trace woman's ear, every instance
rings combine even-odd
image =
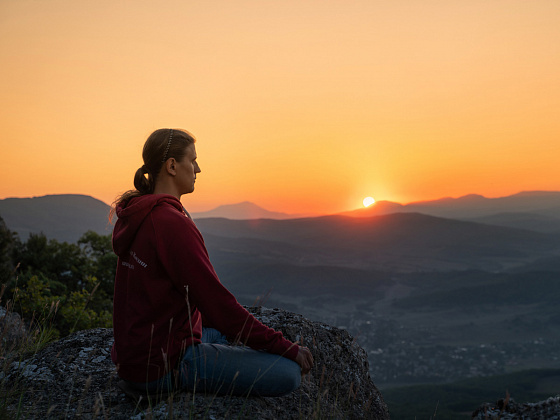
[[[165,164],[167,173],[173,176],[177,175],[176,174],[176,162],[175,158],[169,158],[166,162]]]

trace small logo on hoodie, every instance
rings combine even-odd
[[[122,265],[131,269],[134,270],[134,265],[129,263],[125,261],[122,261]]]
[[[136,254],[134,251],[130,251],[130,254],[138,264],[144,268],[148,267],[147,266],[147,264],[141,260],[140,259]]]

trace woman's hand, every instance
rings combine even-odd
[[[313,366],[313,357],[311,353],[307,347],[298,346],[299,348],[298,354],[296,358],[296,362],[300,365],[302,374],[302,376],[307,374]]]

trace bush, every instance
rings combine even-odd
[[[113,284],[117,258],[112,252],[110,235],[104,236],[88,230],[80,239],[77,244],[61,243],[55,240],[48,240],[43,234],[31,235],[26,243],[21,243],[15,248],[14,259],[11,264],[19,267],[18,275],[4,280],[10,294],[7,298],[29,326],[48,325],[50,329],[49,337],[55,338],[67,335],[78,330],[112,326],[112,304]]]

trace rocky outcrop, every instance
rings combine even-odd
[[[512,399],[507,400],[501,399],[494,404],[488,403],[482,405],[473,413],[472,418],[479,420],[490,420],[494,419],[507,420],[516,420],[520,419],[529,420],[560,420],[560,396],[556,396],[540,402],[534,403],[517,403]]]
[[[244,397],[220,397],[178,392],[163,401],[149,405],[138,406],[115,386],[118,379],[110,357],[110,348],[113,342],[111,329],[97,329],[78,332],[48,346],[34,356],[20,363],[13,363],[5,380],[7,387],[20,385],[23,416],[32,419],[55,418],[109,418],[113,419],[174,418],[192,418],[305,419],[318,418],[341,419],[389,419],[388,411],[381,395],[369,377],[367,356],[346,331],[323,324],[310,321],[299,315],[276,309],[250,308],[252,312],[264,323],[283,332],[288,339],[302,342],[311,349],[316,364],[298,390],[287,396],[278,398]]]

